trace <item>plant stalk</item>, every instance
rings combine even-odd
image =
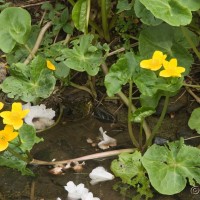
[[[132,80],[130,80],[129,83],[129,97],[128,112],[128,129],[129,135],[133,144],[135,147],[139,148],[139,144],[136,139],[133,133],[133,131],[132,124],[130,120],[131,116],[131,112],[132,108],[131,110],[132,100]]]
[[[151,145],[152,143],[153,138],[156,136],[157,132],[159,129],[162,123],[166,113],[169,101],[169,96],[168,94],[165,98],[165,100],[162,112],[159,119],[152,132],[152,133],[149,138],[146,142],[145,146],[144,144],[144,149]]]
[[[199,59],[200,59],[200,53],[196,47],[192,40],[183,26],[181,26],[181,29],[183,34],[188,42],[191,46],[194,52]]]
[[[103,29],[104,33],[105,40],[108,42],[110,41],[110,37],[109,33],[108,24],[107,12],[106,5],[107,0],[101,0],[101,10],[102,24]]]

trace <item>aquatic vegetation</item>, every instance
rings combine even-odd
[[[53,5],[49,2],[44,3],[41,8],[45,13],[41,18],[41,22],[35,22],[27,10],[17,7],[3,7],[0,16],[0,24],[2,28],[0,32],[0,50],[6,55],[2,55],[6,74],[1,80],[0,88],[5,95],[12,100],[12,108],[9,112],[4,104],[0,101],[0,110],[6,108],[0,114],[5,125],[4,129],[0,131],[0,166],[7,166],[18,170],[24,175],[33,175],[32,171],[27,167],[28,164],[47,165],[55,166],[49,173],[56,174],[62,174],[64,169],[75,168],[81,172],[83,164],[77,162],[105,156],[117,155],[122,152],[119,157],[112,162],[111,169],[116,177],[120,177],[123,183],[127,185],[129,189],[135,189],[139,193],[131,199],[143,197],[148,199],[153,197],[152,187],[161,194],[172,195],[178,193],[183,190],[188,182],[192,187],[196,183],[200,184],[199,171],[200,162],[194,158],[199,157],[199,148],[186,146],[182,140],[168,143],[163,146],[152,144],[155,137],[159,132],[166,114],[170,97],[178,93],[183,86],[196,88],[200,85],[187,84],[185,77],[189,75],[193,63],[200,58],[198,47],[199,43],[199,29],[198,25],[200,4],[194,0],[187,2],[174,0],[174,4],[170,4],[168,0],[146,0],[125,1],[119,0],[109,4],[105,0],[101,0],[94,6],[91,0],[79,0],[75,1],[69,0],[66,5],[55,1]],[[105,152],[64,161],[40,161],[33,158],[30,153],[35,144],[43,140],[36,136],[36,129],[44,129],[54,124],[55,112],[51,109],[46,109],[46,105],[50,104],[60,108],[59,121],[62,114],[65,88],[69,86],[88,93],[95,111],[104,100],[106,93],[109,98],[116,98],[119,104],[118,96],[128,109],[127,120],[128,134],[135,149],[115,150],[111,152]],[[76,185],[71,181],[64,187],[68,192],[68,197],[72,199],[93,200],[99,200],[82,184]],[[113,179],[115,177],[102,167],[98,167],[89,174],[92,184]],[[105,150],[118,144],[116,139],[112,138],[100,127],[102,139],[98,144],[99,149]],[[162,111],[154,127],[150,128],[146,119],[155,113],[161,98],[165,99]],[[193,111],[188,123],[190,128],[199,133],[199,108]],[[105,120],[115,122],[116,120],[114,116],[102,112],[98,112]],[[139,132],[135,133],[132,123],[139,123]],[[138,103],[136,108],[133,99],[136,92]],[[22,106],[22,102],[28,102],[29,104]],[[70,163],[75,163],[75,166],[71,167]],[[189,93],[198,99],[191,91]],[[51,31],[47,31],[51,27]]]

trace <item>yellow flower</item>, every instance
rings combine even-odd
[[[177,66],[177,59],[174,58],[172,59],[168,62],[169,61],[164,61],[163,66],[164,66],[164,70],[160,71],[159,75],[163,77],[181,77],[181,73],[185,72],[185,68],[183,67]]]
[[[13,126],[7,125],[6,125],[3,131],[2,129],[0,132],[0,151],[4,151],[8,146],[9,144],[8,142],[13,140],[14,139],[18,136],[18,132],[13,132]]]
[[[12,110],[10,111],[4,111],[0,113],[0,115],[3,119],[3,123],[9,125],[11,125],[15,128],[14,129],[18,130],[23,124],[23,118],[28,114],[29,110],[22,110],[22,104],[20,103],[13,103],[12,106]]]
[[[4,106],[4,105],[1,101],[0,104],[0,111]]]
[[[49,68],[51,70],[55,70],[56,68],[52,62],[48,60],[47,61],[47,68]]]
[[[149,69],[153,71],[155,71],[159,70],[162,66],[162,65],[165,60],[167,56],[165,55],[160,51],[155,51],[153,55],[152,59],[144,60],[140,62],[140,67],[142,68]]]

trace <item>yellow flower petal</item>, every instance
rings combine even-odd
[[[20,103],[13,103],[12,106],[12,110],[10,111],[5,111],[0,113],[0,115],[3,119],[3,123],[9,125],[13,126],[16,130],[20,128],[23,124],[23,118],[27,115],[29,111],[28,109],[26,110],[22,110],[22,104]]]
[[[8,142],[13,140],[14,139],[18,136],[18,132],[13,132],[13,127],[8,125],[6,125],[3,131],[2,129],[0,132],[0,151],[1,151],[5,150],[8,146],[9,144]]]
[[[0,151],[4,151],[8,146],[8,142],[2,139],[1,138],[2,137],[0,133],[0,150]]]
[[[164,60],[163,65],[165,69],[160,72],[159,75],[163,77],[181,77],[181,72],[182,74],[185,70],[185,68],[183,67],[177,66],[177,59],[174,58],[172,59],[168,62],[169,61],[165,61]]]
[[[21,112],[22,110],[22,105],[23,104],[19,103],[16,102],[12,104],[12,111],[17,112]]]
[[[56,67],[55,66],[51,61],[47,60],[47,68],[49,68],[51,70],[56,70]]]
[[[13,126],[7,125],[6,125],[3,131],[4,131],[5,137],[7,141],[11,141],[17,137],[18,136],[18,132],[13,132],[14,128],[13,130]]]
[[[160,51],[155,51],[152,57],[152,59],[144,60],[140,62],[140,67],[142,68],[149,69],[153,71],[155,71],[159,70],[162,66],[162,65],[165,60],[167,56],[165,55]]]
[[[0,110],[4,107],[4,103],[0,102]]]

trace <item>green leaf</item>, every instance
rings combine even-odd
[[[138,108],[133,114],[132,112],[131,118],[130,120],[135,122],[137,123],[141,123],[146,117],[150,116],[154,113],[156,112],[153,108],[149,107],[140,107],[142,108]]]
[[[25,44],[28,39],[31,29],[31,17],[29,13],[24,9],[17,7],[9,7],[5,9],[0,13],[0,26],[3,27],[0,31],[0,49],[6,53],[7,53],[11,52],[14,47],[15,47],[16,43],[23,44]]]
[[[30,125],[24,124],[23,125],[19,130],[19,134],[21,143],[19,147],[20,148],[21,148],[23,152],[29,151],[33,148],[34,144],[38,143],[42,141],[43,141],[43,139],[36,136],[36,131],[34,127]]]
[[[6,78],[1,85],[2,91],[6,93],[11,98],[20,99],[26,102],[34,102],[38,100],[40,98],[45,98],[49,97],[53,90],[55,86],[56,81],[52,71],[47,68],[46,65],[46,59],[39,56],[36,56],[30,65],[31,66],[26,66],[27,68],[24,67],[20,68],[16,68],[16,71],[12,70],[12,75]],[[19,77],[20,69],[22,74],[25,74],[30,76],[26,79]],[[28,74],[27,69],[30,70]]]
[[[154,16],[150,11],[146,9],[144,5],[139,1],[141,0],[135,0],[134,9],[136,15],[144,24],[154,26],[161,24],[163,21],[159,19],[158,19],[155,17]]]
[[[76,28],[80,31],[85,32],[87,25],[88,22],[86,21],[88,20],[87,17],[87,0],[78,0],[74,6],[72,12],[72,19]]]
[[[127,10],[131,10],[133,6],[134,2],[134,0],[130,1],[132,2],[130,4],[128,0],[118,0],[117,6],[118,12],[116,13],[119,13]]]
[[[104,81],[107,91],[108,96],[112,96],[120,91],[122,87],[122,85],[124,85],[128,82],[130,78],[134,78],[138,72],[139,68],[139,64],[136,57],[132,52],[129,52],[125,54],[120,58],[119,58],[117,62],[111,66],[111,67],[108,74],[105,77],[105,81]]]
[[[191,11],[199,7],[199,4],[197,7],[197,2],[195,3],[194,4],[195,0],[192,0],[189,4],[188,0],[187,1],[187,3],[183,3],[184,1],[185,0],[179,1],[181,0],[147,0],[140,0],[141,3],[157,18],[161,19],[171,25],[174,26],[186,25],[190,23],[192,18],[192,14]],[[191,4],[191,6],[187,6],[190,4]],[[193,8],[192,10],[190,9]]]
[[[181,29],[176,27],[172,27],[166,24],[161,24],[161,25],[153,27],[148,27],[141,31],[139,38],[139,49],[140,53],[144,58],[148,59],[152,57],[154,51],[159,50],[168,55],[167,60],[171,58],[177,58],[178,62],[178,66],[182,66],[186,68],[184,75],[186,75],[189,73],[192,62],[193,64],[193,60],[192,56],[187,49],[188,45],[183,39],[182,40],[183,36]]]
[[[181,141],[175,141],[177,142],[172,142],[165,146],[159,146],[154,144],[147,150],[142,159],[142,163],[147,171],[150,181],[152,185],[159,193],[168,195],[172,195],[181,192],[185,187],[187,183],[188,178],[190,185],[195,185],[195,181],[200,185],[200,159],[196,159],[200,157],[200,149],[191,146],[187,146]]]
[[[189,119],[188,124],[189,126],[192,130],[195,129],[199,135],[200,133],[200,108],[195,108],[197,109],[194,109]]]
[[[0,156],[0,166],[8,167],[14,169],[15,169],[21,172],[22,175],[33,176],[34,176],[33,172],[29,169],[27,167],[27,163],[21,160],[20,160],[12,155],[12,154],[7,151],[4,151]]]
[[[70,68],[69,68],[62,62],[58,63],[57,62],[56,67],[55,76],[60,79],[62,80],[63,79],[67,78],[70,72]]]
[[[140,152],[136,151],[135,152],[131,154],[127,153],[123,153],[119,155],[119,159],[117,161],[116,159],[112,161],[111,165],[111,169],[115,176],[121,178],[123,183],[125,183],[137,188],[137,190],[140,194],[141,195],[140,197],[143,195],[145,195],[147,199],[153,196],[152,192],[150,190],[150,184],[148,178],[145,176],[146,172],[142,165],[141,160],[142,157]]]
[[[64,60],[64,64],[71,69],[73,69],[77,71],[82,72],[86,71],[89,75],[93,76],[97,74],[99,70],[99,68],[102,62],[103,62],[102,51],[92,45],[93,35],[88,34],[88,35],[81,36],[79,40],[73,41],[74,46],[73,49],[66,49],[62,50],[63,56],[62,54],[61,59],[56,59],[59,60]]]

